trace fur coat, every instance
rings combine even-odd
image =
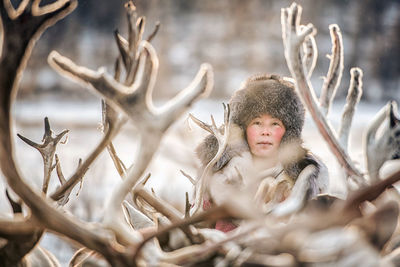
[[[280,164],[272,168],[260,171],[254,169],[251,154],[241,128],[232,123],[230,137],[227,147],[222,155],[213,167],[213,172],[208,189],[208,200],[211,203],[219,204],[233,196],[229,189],[238,190],[248,190],[251,195],[255,196],[255,201],[262,203],[264,212],[271,212],[277,215],[282,216],[298,211],[304,206],[305,202],[326,191],[328,186],[328,172],[326,166],[316,157],[298,143],[293,143],[289,145],[285,145],[280,151]],[[218,144],[214,135],[209,135],[200,143],[196,149],[196,153],[200,160],[203,168],[208,164],[215,155],[218,149]]]
[[[264,212],[273,213],[278,216],[284,216],[298,211],[304,206],[306,201],[325,191],[328,185],[328,173],[326,167],[321,161],[302,146],[301,135],[305,117],[305,110],[301,101],[296,92],[293,84],[277,75],[260,74],[249,77],[233,95],[229,102],[231,110],[231,120],[230,137],[225,151],[213,167],[213,173],[208,186],[208,195],[205,203],[208,205],[217,204],[227,201],[233,196],[237,197],[245,190],[249,195],[254,197],[256,202],[260,203]],[[268,169],[256,169],[252,161],[252,156],[245,135],[246,130],[250,122],[265,113],[280,120],[286,129],[280,143],[278,165]],[[208,135],[195,150],[204,168],[216,154],[218,149],[218,144],[214,135]]]

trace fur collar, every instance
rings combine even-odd
[[[280,161],[286,174],[292,179],[296,180],[301,171],[309,164],[315,165],[318,173],[322,163],[306,149],[302,145],[301,141],[297,140],[295,142],[285,143],[280,149],[279,161]],[[237,124],[232,124],[231,127],[230,139],[228,140],[228,144],[220,159],[218,161],[213,167],[213,171],[216,172],[220,170],[233,158],[240,155],[245,152],[249,152],[249,148],[247,143],[245,140],[243,130]],[[203,168],[209,163],[216,154],[218,150],[218,142],[214,135],[210,134],[197,146],[196,153],[201,162]],[[317,172],[315,176],[319,176]]]

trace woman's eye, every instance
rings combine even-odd
[[[252,124],[257,125],[261,125],[261,122],[260,121],[256,121]]]

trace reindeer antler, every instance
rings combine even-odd
[[[306,26],[300,27],[301,7],[294,3],[290,7],[282,10],[281,16],[283,41],[285,53],[285,57],[291,74],[295,81],[295,85],[303,101],[308,109],[320,132],[326,141],[329,147],[350,179],[354,179],[357,183],[362,185],[366,183],[365,179],[361,173],[354,165],[352,161],[337,139],[334,131],[328,123],[324,114],[320,111],[313,88],[302,60],[301,50],[301,46],[307,37],[315,35],[315,29],[311,23]],[[333,42],[338,47],[333,50],[333,55],[331,59],[331,64],[325,84],[326,92],[327,97],[321,97],[325,99],[321,102],[330,102],[341,76],[338,72],[341,72],[341,40],[337,26],[332,26],[331,31],[333,38]]]
[[[212,114],[211,116],[212,125],[209,125],[196,118],[192,115],[190,115],[190,118],[203,129],[213,134],[216,138],[218,142],[218,150],[215,156],[210,161],[203,170],[201,175],[196,182],[194,199],[194,203],[191,211],[191,215],[195,214],[200,211],[203,204],[203,199],[206,188],[206,186],[209,182],[210,173],[212,168],[222,155],[227,145],[229,137],[231,119],[230,114],[230,108],[229,104],[223,104],[224,110],[224,123],[223,125],[224,129],[222,133],[221,132],[216,125]]]
[[[148,41],[140,41],[137,56],[139,60],[137,73],[142,73],[141,77],[135,77],[134,82],[125,84],[117,81],[103,69],[95,71],[78,66],[70,60],[53,51],[49,56],[48,60],[51,66],[61,73],[91,88],[102,96],[115,109],[125,114],[133,123],[139,133],[139,143],[138,152],[133,160],[134,164],[126,172],[126,177],[115,189],[106,208],[106,215],[104,219],[104,224],[114,231],[121,242],[127,244],[135,243],[138,239],[124,221],[121,205],[125,197],[135,185],[145,170],[160,142],[164,133],[177,117],[198,97],[207,93],[211,90],[213,83],[212,69],[209,65],[203,64],[193,82],[178,95],[161,108],[155,108],[152,101],[152,93],[158,70],[158,60],[155,50]],[[131,64],[132,60],[128,60],[127,51],[130,42],[138,39],[132,35],[127,43],[118,37],[120,49],[124,64]],[[131,51],[135,50],[134,45]]]

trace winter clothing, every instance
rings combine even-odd
[[[231,110],[231,137],[223,154],[213,168],[214,175],[210,181],[217,180],[227,184],[245,184],[251,181],[243,181],[243,177],[249,176],[252,182],[256,182],[257,186],[264,183],[266,192],[281,195],[269,197],[269,201],[279,202],[277,215],[282,215],[298,210],[305,200],[311,199],[326,189],[328,181],[327,171],[325,165],[302,146],[301,134],[304,123],[305,111],[300,99],[296,93],[293,84],[280,78],[276,75],[256,75],[247,79],[240,89],[234,93],[229,103]],[[284,125],[286,130],[279,147],[279,165],[267,171],[266,177],[258,177],[263,173],[254,173],[251,166],[252,158],[245,134],[247,127],[252,120],[263,114],[267,114],[280,120]],[[217,139],[212,135],[208,135],[196,149],[197,154],[204,168],[216,154],[218,149]],[[211,182],[210,187],[210,202],[218,198],[219,191],[213,192]],[[283,199],[287,199],[280,203]]]

